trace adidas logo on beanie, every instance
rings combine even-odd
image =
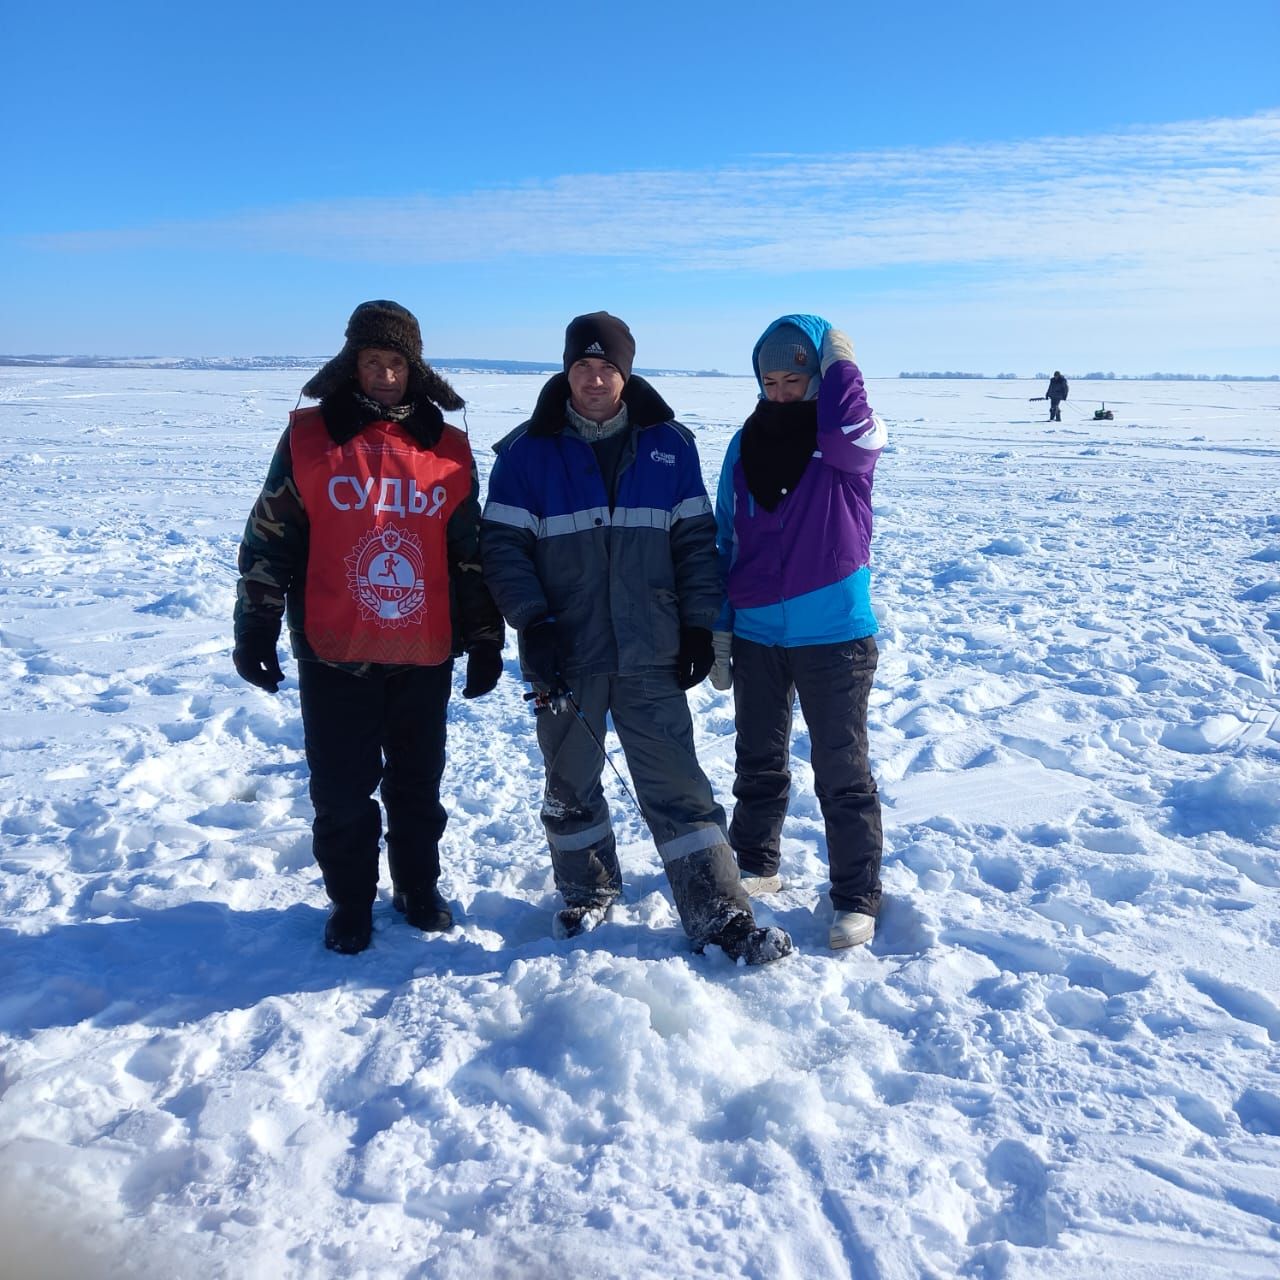
[[[586,358],[602,359],[615,366],[625,379],[630,378],[635,352],[635,341],[626,323],[607,312],[602,311],[574,317],[566,329],[563,366],[566,373],[575,361]]]

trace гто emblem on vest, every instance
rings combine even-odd
[[[423,610],[425,601],[424,559],[420,541],[413,535],[389,525],[365,535],[346,559],[348,582],[365,618],[390,627],[405,626],[414,621]]]

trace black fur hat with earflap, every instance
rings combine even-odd
[[[345,332],[346,341],[341,351],[303,386],[302,394],[321,401],[356,379],[356,363],[359,350],[372,348],[396,351],[404,356],[410,367],[409,399],[415,401],[425,397],[443,410],[460,410],[465,402],[445,379],[424,361],[420,326],[413,314],[397,303],[387,300],[375,300],[362,303],[352,313]]]

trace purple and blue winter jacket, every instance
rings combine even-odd
[[[871,498],[874,468],[887,439],[885,425],[869,408],[860,369],[848,360],[836,360],[823,373],[817,398],[817,447],[798,484],[772,512],[759,505],[748,490],[741,459],[741,429],[732,438],[722,466],[716,501],[717,544],[728,601],[716,626],[759,644],[784,647],[836,643],[873,635],[879,630],[870,603]],[[793,315],[780,318],[762,337],[784,322],[804,328],[820,351],[828,323],[815,316]]]

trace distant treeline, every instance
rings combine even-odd
[[[1134,375],[1109,372],[1093,371],[1084,374],[1070,373],[1067,378],[1082,381],[1098,380],[1107,381],[1167,381],[1190,382],[1280,382],[1280,374],[1260,375],[1226,374],[1151,373]],[[898,375],[900,379],[1001,380],[1015,380],[1023,376],[1013,373],[992,374],[954,371],[903,371]],[[1039,372],[1031,376],[1036,380],[1047,380],[1051,375],[1046,372]]]
[[[1251,375],[1220,373],[1213,375],[1206,374],[1168,373],[1155,372],[1141,375],[1118,375],[1114,373],[1097,371],[1084,374],[1070,375],[1080,380],[1159,381],[1233,382],[1238,381],[1280,381],[1280,374],[1262,375]],[[1035,375],[1040,378],[1046,378],[1051,375],[1043,373]]]

